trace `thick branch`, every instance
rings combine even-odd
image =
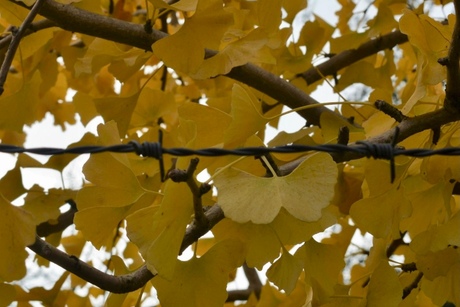
[[[459,66],[460,54],[460,22],[457,18],[454,28],[446,65],[447,67],[447,79],[446,90],[445,107],[448,109],[453,109],[457,111],[455,112],[460,112],[460,70]],[[454,4],[457,15],[460,11],[460,0],[455,0]]]
[[[136,271],[132,273],[120,276],[113,276],[100,271],[81,261],[76,257],[67,254],[47,243],[37,236],[35,243],[29,246],[28,247],[37,254],[85,280],[101,288],[101,289],[115,293],[124,293],[133,291],[140,288],[154,276],[147,268],[146,266],[143,266]]]
[[[125,275],[115,276],[107,274],[92,267],[84,262],[79,260],[76,256],[71,256],[47,243],[37,236],[35,243],[27,247],[37,254],[85,280],[101,288],[101,289],[115,293],[125,293],[134,291],[145,285],[154,276],[144,265],[134,272]],[[217,204],[206,212],[206,218],[210,221],[207,226],[193,224],[188,227],[181,246],[180,254],[190,245],[211,229],[215,225],[224,218],[223,212]]]
[[[403,34],[398,30],[371,40],[363,44],[356,49],[352,49],[344,51],[334,56],[326,62],[314,67],[299,75],[301,77],[306,81],[308,85],[320,80],[325,76],[332,75],[342,69],[356,62],[385,49],[390,49],[397,45],[408,41],[408,37],[404,34]]]

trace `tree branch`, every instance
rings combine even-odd
[[[76,203],[72,200],[68,200],[67,203],[71,206],[69,210],[59,216],[56,223],[52,223],[46,222],[39,224],[36,228],[36,232],[39,237],[45,237],[50,235],[64,230],[69,226],[73,224],[73,220],[74,216],[77,211]]]
[[[37,236],[35,243],[27,247],[37,254],[92,284],[93,284],[104,290],[116,293],[125,293],[134,291],[142,287],[151,279],[155,276],[147,269],[146,265],[141,266],[140,268],[130,274],[115,276],[105,273],[92,267],[75,256],[69,255],[49,244]],[[197,225],[193,223],[187,228],[180,250],[180,254],[190,245],[211,229],[215,225],[224,218],[223,212],[218,205],[213,205],[205,214],[209,222],[209,225]]]
[[[167,36],[167,34],[153,29],[151,33],[147,33],[142,25],[135,24],[119,20],[79,9],[70,5],[66,5],[50,0],[45,0],[40,12],[41,15],[56,23],[56,25],[65,30],[81,33],[140,48],[144,50],[151,51],[151,45],[158,40]],[[308,105],[318,104],[318,102],[310,96],[287,81],[255,65],[249,63],[242,66],[234,67],[226,76],[241,82],[267,94],[292,109]],[[323,112],[327,112],[336,116],[340,116],[324,106],[319,106],[316,108],[299,111],[298,114],[306,119],[309,124],[318,125],[320,116]],[[205,54],[206,59],[213,56],[218,52],[206,49]],[[24,6],[22,3],[9,0],[16,4]]]
[[[352,49],[344,51],[334,56],[327,61],[317,66],[311,68],[305,72],[298,75],[306,81],[308,85],[312,84],[317,81],[323,79],[323,76],[328,76],[336,73],[341,69],[346,67],[358,61],[385,49],[390,49],[397,45],[408,41],[408,37],[398,30],[371,40],[363,44],[356,49]]]
[[[20,41],[26,32],[35,17],[38,13],[45,0],[37,0],[34,4],[28,15],[27,15],[22,24],[17,31],[12,29],[12,38],[11,40],[3,62],[0,69],[0,95],[4,92],[4,84],[6,80],[10,67],[17,49],[19,45]]]
[[[243,269],[247,279],[249,283],[248,290],[255,293],[256,297],[259,298],[262,287],[262,284],[256,269],[254,268],[250,268],[245,262],[243,265]]]
[[[455,23],[446,65],[447,67],[447,76],[446,93],[446,97],[444,102],[444,106],[449,110],[453,109],[457,112],[460,112],[460,70],[459,66],[460,54],[460,22],[457,18]],[[460,0],[455,0],[454,3],[455,9],[457,16],[460,11]]]
[[[49,20],[45,19],[31,23],[28,29],[24,33],[23,37],[25,37],[40,30],[46,29],[49,28],[56,26],[57,25],[53,22]],[[0,49],[2,49],[8,46],[11,42],[13,38],[12,34],[10,34],[0,39]]]

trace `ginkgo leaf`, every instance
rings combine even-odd
[[[225,132],[224,136],[224,140],[227,145],[231,147],[235,144],[239,145],[239,143],[243,142],[252,135],[265,128],[265,126],[269,119],[265,118],[261,113],[260,104],[254,94],[251,93],[249,89],[235,83],[232,89],[232,95],[231,112],[232,122]]]
[[[190,18],[186,19],[184,24],[177,33],[162,39],[154,43],[152,47],[154,54],[164,61],[166,65],[184,73],[191,73],[195,72],[204,60],[205,48],[218,49],[222,37],[224,33],[233,22],[232,14],[224,10],[221,1],[217,0],[199,1],[195,14]],[[209,28],[209,24],[214,25]]]
[[[460,225],[460,212],[457,212],[445,224],[434,226],[414,237],[410,245],[412,250],[413,250],[418,254],[422,254],[426,253],[430,251],[433,252],[437,251],[442,250],[448,246],[460,246],[460,227],[457,226]]]
[[[0,280],[5,281],[12,281],[22,278],[26,273],[25,260],[29,254],[25,251],[25,247],[34,243],[35,241],[35,220],[32,214],[21,208],[13,205],[0,194],[0,216],[2,217],[2,221],[0,224],[0,247],[4,252],[0,253]]]
[[[198,0],[181,0],[176,2],[172,4],[171,5],[166,2],[162,0],[147,0],[153,4],[155,8],[161,8],[173,10],[188,11],[195,11],[197,6]]]
[[[227,295],[226,287],[230,272],[243,264],[244,250],[240,242],[233,240],[227,240],[216,244],[206,254],[199,258],[194,257],[186,262],[177,261],[176,270],[170,281],[160,277],[153,278],[152,283],[158,292],[158,296],[165,306],[222,306],[225,302]]]
[[[266,276],[267,274],[268,279],[281,289],[285,291],[289,295],[295,288],[300,274],[303,268],[303,262],[299,259],[291,255],[287,250],[283,250],[281,257],[274,262],[267,271]]]
[[[369,288],[367,298],[367,305],[370,306],[384,307],[389,306],[397,306],[402,300],[403,288],[400,282],[397,274],[393,268],[389,265],[387,261],[382,260],[375,270],[371,276],[369,284]]]
[[[212,230],[213,234],[217,241],[227,240],[237,238],[245,244],[246,254],[246,262],[249,267],[254,267],[261,270],[265,264],[275,259],[279,256],[281,245],[271,225],[247,223],[241,224],[226,218],[217,224]]]
[[[186,226],[190,219],[192,212],[192,196],[190,191],[184,183],[178,184],[168,180],[165,187],[163,197],[160,207],[156,206],[151,206],[137,211],[127,217],[127,233],[130,240],[136,244],[147,263],[147,266],[151,272],[157,273],[163,278],[169,280],[173,277],[176,265],[176,261],[185,231]]]
[[[114,120],[117,123],[120,137],[124,137],[129,127],[130,122],[132,114],[136,106],[138,98],[140,93],[138,92],[133,95],[126,97],[114,97],[102,98],[94,99],[94,104],[97,110],[102,116],[106,122]]]
[[[35,121],[41,119],[36,117],[38,112],[39,100],[38,94],[39,92],[39,85],[41,80],[39,74],[35,73],[32,78],[32,79],[25,83],[19,91],[9,96],[0,96],[0,129],[13,130],[13,131],[22,132],[24,124],[30,124]]]
[[[83,168],[86,179],[94,185],[85,187],[78,192],[77,201],[79,208],[100,207],[120,207],[130,205],[139,199],[146,191],[140,184],[138,180],[130,168],[122,164],[110,154],[94,154],[88,161]]]
[[[339,274],[344,266],[343,255],[338,247],[331,245],[318,243],[313,239],[311,239],[298,249],[295,254],[296,258],[303,261],[305,276],[305,282],[313,288],[314,293],[318,294],[314,298],[314,305],[320,305],[326,302],[334,292],[335,285],[338,284],[339,278]]]
[[[290,174],[284,177],[257,177],[242,171],[231,168],[225,170],[214,179],[215,184],[218,189],[218,201],[226,216],[237,222],[242,223],[250,221],[257,224],[266,224],[274,220],[282,207],[295,217],[301,220],[310,222],[318,220],[321,216],[321,209],[325,208],[332,199],[338,172],[336,164],[328,154],[318,153],[310,156],[304,161]]]
[[[13,301],[16,297],[16,294],[15,287],[12,285],[4,283],[0,283],[0,305],[5,306],[9,306]]]
[[[391,235],[393,239],[400,238],[400,224],[401,220],[410,216],[412,209],[410,201],[405,197],[402,188],[398,189],[394,188],[382,195],[362,199],[353,204],[350,210],[350,215],[355,223],[363,230],[368,232],[378,238],[385,238]]]
[[[443,306],[447,302],[451,302],[454,306],[458,306],[460,303],[460,294],[456,286],[460,284],[460,258],[457,250],[457,260],[450,268],[444,276],[440,276],[432,280],[427,278],[423,278],[421,284],[421,289],[430,299],[430,303],[434,303],[437,306]],[[443,259],[438,258],[437,261],[442,263]]]
[[[243,65],[249,62],[273,64],[276,64],[276,60],[266,47],[272,39],[269,37],[267,32],[259,28],[253,30],[248,34],[225,46],[224,48],[211,58],[205,59],[199,67],[197,71],[192,73],[191,76],[197,79],[205,79],[230,72],[232,68]]]

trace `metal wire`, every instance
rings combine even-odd
[[[108,146],[83,146],[67,148],[66,149],[49,147],[27,148],[12,145],[0,144],[0,152],[13,154],[16,153],[31,153],[40,155],[85,154],[92,154],[105,152],[122,153],[128,153],[132,152],[145,157],[152,157],[156,159],[160,159],[164,153],[175,156],[190,156],[194,155],[211,157],[216,156],[232,155],[239,156],[258,156],[270,153],[299,153],[311,151],[315,151],[331,153],[341,153],[350,152],[377,159],[390,159],[396,156],[426,157],[435,155],[452,156],[456,156],[460,155],[460,147],[450,147],[439,149],[405,149],[387,144],[376,144],[364,142],[360,142],[351,146],[341,144],[309,145],[288,145],[272,147],[248,147],[232,149],[212,148],[199,149],[179,148],[163,148],[159,142],[148,142],[140,143],[133,141],[127,144],[123,144]]]
[[[105,152],[122,153],[130,153],[132,152],[145,157],[152,157],[159,160],[161,177],[164,180],[164,174],[163,155],[166,154],[174,156],[190,156],[194,155],[199,156],[215,157],[228,155],[241,156],[260,156],[271,153],[299,153],[313,151],[339,154],[349,152],[355,153],[370,158],[390,160],[391,181],[394,182],[395,174],[394,157],[399,156],[407,156],[421,158],[435,155],[452,156],[460,156],[460,147],[451,147],[432,150],[433,149],[404,149],[393,145],[395,144],[377,144],[365,142],[358,142],[351,146],[341,144],[309,145],[290,145],[271,147],[248,147],[232,149],[212,148],[197,149],[181,148],[163,148],[160,135],[160,142],[149,142],[139,143],[133,140],[127,144],[123,144],[108,146],[82,146],[63,149],[59,148],[44,147],[36,148],[26,148],[12,145],[0,144],[0,152],[13,154],[18,153],[30,153],[42,155],[83,154],[92,154]]]

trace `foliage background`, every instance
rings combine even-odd
[[[162,306],[218,306],[240,300],[246,305],[325,306],[426,306],[459,305],[460,264],[459,201],[460,161],[458,156],[418,158],[397,157],[395,182],[389,180],[389,161],[367,159],[352,153],[273,154],[258,160],[233,156],[165,159],[169,178],[162,182],[157,161],[132,154],[92,154],[83,167],[84,181],[75,176],[74,155],[53,156],[45,162],[30,155],[15,155],[12,168],[0,179],[1,242],[3,251],[0,260],[0,301],[3,306],[15,301],[24,306],[35,300],[45,305],[90,305],[103,300],[106,305],[147,305],[156,294]],[[158,141],[158,130],[163,130],[165,147],[216,148],[294,144],[351,144],[363,139],[372,144],[391,143],[398,126],[397,144],[406,148],[440,149],[459,145],[460,93],[459,78],[460,37],[454,14],[444,14],[459,2],[371,1],[360,12],[353,1],[341,1],[334,26],[314,14],[291,39],[296,16],[307,7],[306,1],[207,1],[183,0],[169,5],[160,0],[78,1],[2,1],[0,23],[4,33],[0,41],[2,95],[0,99],[0,142],[22,146],[32,134],[27,127],[47,116],[65,131],[79,122],[86,127],[99,115],[104,120],[95,133],[88,133],[68,146],[109,145],[138,141]],[[278,128],[283,105],[295,110],[307,123],[294,133],[279,132],[274,139],[264,145],[266,126]],[[45,268],[54,262],[65,270],[53,285],[28,287],[14,281],[32,278],[31,261]],[[59,174],[63,182],[51,187],[26,183],[35,168]],[[321,83],[337,93],[336,110],[327,109],[310,95]],[[248,281],[247,289],[227,290],[227,284],[240,266]],[[359,233],[372,240],[372,247],[354,245],[353,236]],[[365,94],[347,97],[339,94],[360,83]],[[206,183],[196,183],[195,175],[205,170],[213,177]],[[256,271],[268,264],[267,283],[263,286]],[[331,237],[316,240],[311,237],[333,225]],[[176,257],[192,244],[193,256],[185,261]],[[99,260],[87,254],[96,248],[101,251]],[[207,194],[208,182],[218,187]],[[35,253],[27,261],[26,247]],[[78,295],[78,288],[88,291],[89,295]],[[213,237],[201,237],[211,229]]]

